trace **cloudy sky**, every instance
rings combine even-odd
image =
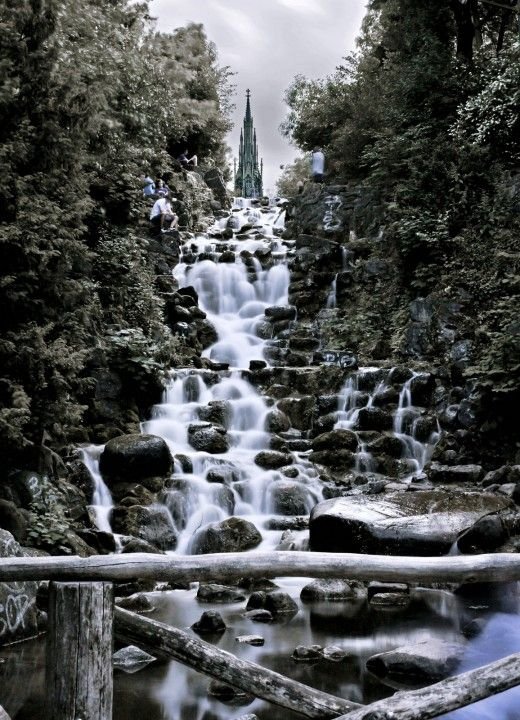
[[[191,21],[204,24],[208,37],[218,46],[220,65],[229,65],[236,74],[234,81],[237,87],[235,119],[235,127],[229,138],[229,142],[236,156],[245,105],[245,90],[250,87],[253,114],[257,133],[260,154],[264,160],[264,188],[273,188],[282,164],[293,161],[299,152],[279,135],[278,126],[287,113],[283,100],[284,92],[296,74],[319,78],[331,73],[345,55],[354,49],[364,11],[366,0],[264,0],[254,3],[243,0],[151,0],[151,12],[158,20],[158,30],[169,31]]]

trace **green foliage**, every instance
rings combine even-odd
[[[172,152],[185,143],[210,164],[225,163],[224,137],[229,127],[231,89],[229,69],[219,67],[215,48],[207,41],[202,27],[194,24],[170,34],[158,34],[148,14],[148,4],[119,0],[22,0],[0,0],[0,157],[2,172],[0,179],[0,301],[3,311],[0,317],[0,429],[5,440],[1,452],[3,459],[13,460],[22,448],[46,441],[59,449],[81,424],[94,384],[88,374],[95,352],[138,368],[139,372],[158,378],[171,357],[171,336],[164,323],[162,302],[155,288],[155,276],[146,240],[140,238],[139,223],[145,211],[139,181],[142,172],[162,173],[172,169]]]
[[[483,371],[493,371],[496,378],[519,372],[518,327],[514,309],[519,293],[517,259],[518,253],[520,189],[517,172],[520,156],[520,49],[516,15],[485,3],[417,0],[372,0],[369,4],[356,54],[350,55],[331,77],[313,81],[297,76],[285,95],[290,111],[280,130],[304,152],[317,144],[325,149],[330,182],[359,183],[380,197],[384,209],[385,251],[402,274],[403,308],[415,297],[444,292],[443,300],[458,303],[461,296],[471,311],[465,331],[477,350],[475,365]],[[401,322],[400,308],[394,316]],[[396,337],[399,327],[391,328]]]
[[[276,189],[279,196],[286,197],[290,197],[295,196],[298,192],[298,183],[307,183],[310,179],[310,157],[302,157],[295,159],[294,163],[285,166],[281,175],[276,183]]]

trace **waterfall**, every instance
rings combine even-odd
[[[110,516],[114,503],[110,492],[99,471],[99,458],[104,447],[92,445],[81,449],[82,461],[86,467],[92,479],[94,487],[93,497],[91,507],[94,514],[95,523],[98,530],[111,533]]]

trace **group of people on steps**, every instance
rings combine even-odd
[[[143,193],[144,198],[149,199],[154,201],[150,211],[150,221],[153,229],[157,232],[170,232],[178,229],[179,218],[172,208],[172,202],[176,202],[177,198],[172,196],[170,189],[163,179],[159,177],[156,182],[148,175],[143,175],[142,179]],[[198,157],[195,155],[188,159],[188,150],[184,150],[177,160],[182,169],[187,170],[198,166]]]

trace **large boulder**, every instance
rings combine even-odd
[[[224,428],[219,426],[214,426],[207,423],[201,423],[188,426],[188,437],[190,445],[196,450],[206,452],[212,454],[221,454],[229,451],[229,439]]]
[[[128,507],[118,507],[113,510],[112,523],[114,532],[132,536],[145,541],[159,549],[166,550],[175,550],[178,535],[173,523],[171,515],[167,508],[162,505],[145,506],[135,505]]]
[[[459,643],[452,643],[435,639],[430,639],[418,643],[375,655],[369,658],[366,663],[367,670],[380,679],[393,685],[395,684],[406,687],[416,687],[437,682],[449,676],[455,669],[459,663],[464,652],[464,645]]]
[[[346,449],[352,451],[356,451],[358,444],[358,439],[355,433],[347,429],[336,429],[317,436],[312,442],[312,447],[313,451]]]
[[[377,500],[364,495],[333,498],[318,504],[312,510],[310,520],[310,548],[315,551],[346,552],[426,556],[446,554],[460,535],[489,513],[504,510],[510,505],[507,498],[484,493],[428,491],[418,491],[411,493],[394,493]]]
[[[427,470],[427,475],[432,482],[441,483],[462,483],[466,482],[475,484],[483,477],[483,470],[481,466],[472,464],[464,465],[452,465],[454,466],[443,465],[437,462],[432,462]]]
[[[194,554],[237,552],[248,550],[258,546],[262,540],[262,536],[256,527],[250,522],[237,517],[231,517],[221,522],[212,523],[201,529],[196,535],[193,540],[191,551]]]
[[[311,509],[315,503],[311,495],[306,487],[300,483],[288,480],[283,480],[272,483],[269,487],[268,492],[271,511],[276,514],[290,516],[297,516],[306,515]]]
[[[268,451],[267,450],[258,452],[254,459],[255,464],[264,469],[269,470],[278,469],[293,462],[292,456],[288,453],[284,453],[272,450]]]
[[[108,485],[118,479],[129,481],[138,481],[148,477],[159,476],[170,476],[173,466],[173,460],[167,444],[163,439],[157,436],[145,434],[141,435],[131,434],[114,438],[108,441],[100,457],[100,471]]]
[[[6,645],[35,636],[41,629],[38,625],[38,612],[36,606],[36,594],[38,586],[36,582],[15,582],[0,583],[0,645]],[[10,532],[0,529],[0,558],[24,557],[26,554]]]

